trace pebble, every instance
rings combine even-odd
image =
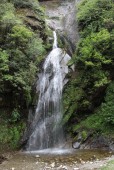
[[[85,164],[85,161],[80,162],[83,164]]]
[[[37,155],[34,157],[38,158],[41,156]]]
[[[63,166],[61,165],[56,169],[61,170],[68,170],[67,166]]]
[[[53,169],[55,166],[55,162],[54,162],[50,165]]]
[[[90,162],[90,164],[93,164],[93,162]]]
[[[77,164],[77,160],[76,162],[73,163]]]
[[[79,170],[79,168],[75,168],[72,170]]]
[[[45,169],[50,169],[50,167],[45,167]]]
[[[61,167],[65,170],[69,169],[65,166]]]
[[[62,165],[61,165],[56,169],[61,169],[62,167]]]
[[[15,170],[14,166],[13,168],[12,166],[11,170]]]
[[[100,165],[101,168],[103,165]]]

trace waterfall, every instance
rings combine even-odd
[[[28,151],[35,150],[40,150],[50,148],[54,148],[61,147],[61,144],[62,146],[64,140],[63,129],[60,122],[61,122],[62,116],[62,101],[63,79],[62,69],[60,63],[64,55],[62,49],[58,48],[57,45],[57,36],[55,31],[53,32],[54,38],[53,49],[47,57],[44,63],[43,68],[43,72],[39,75],[39,79],[37,83],[37,90],[39,93],[39,98],[35,114],[34,119],[32,123],[32,133],[29,139],[28,146]]]
[[[53,45],[53,49],[56,48],[57,48],[57,36],[55,31],[53,31],[54,41]]]

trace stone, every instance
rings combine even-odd
[[[13,168],[12,166],[11,170],[15,170],[14,166]]]
[[[45,167],[45,169],[50,169],[50,167]]]
[[[37,155],[34,157],[38,158],[41,156]]]
[[[62,169],[66,170],[69,169],[65,166],[63,166]]]
[[[114,143],[113,143],[109,145],[109,149],[113,151],[114,151]]]
[[[93,164],[93,162],[90,162],[90,164]]]
[[[53,168],[55,167],[55,163],[54,161],[51,165],[52,169]]]
[[[101,163],[100,167],[104,166],[102,165]]]
[[[81,144],[80,142],[76,142],[72,144],[72,147],[75,149],[79,149]]]
[[[62,167],[62,165],[61,165],[56,169],[60,170]]]

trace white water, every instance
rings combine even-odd
[[[59,48],[57,46],[57,39],[56,32],[53,32],[54,38],[53,49],[47,57],[44,63],[43,67],[43,71],[44,72],[39,75],[39,80],[37,86],[37,91],[39,91],[39,98],[34,118],[32,125],[32,133],[29,140],[27,150],[30,151],[37,150],[41,150],[49,148],[61,148],[61,147],[64,142],[63,131],[60,121],[61,123],[62,115],[62,106],[61,102],[62,96],[63,83],[62,70],[60,64],[61,57],[63,56],[63,51]]]
[[[76,150],[72,148],[72,149],[67,148],[69,149],[57,148],[52,148],[54,149],[50,148],[49,149],[45,149],[32,151],[26,151],[25,153],[27,154],[38,155],[36,154],[41,155],[63,155],[70,154],[68,155],[75,153]]]
[[[57,45],[57,36],[55,31],[53,31],[54,41],[53,45],[53,49],[58,48]]]

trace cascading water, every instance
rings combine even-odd
[[[37,86],[37,91],[39,91],[39,98],[38,103],[35,114],[34,119],[32,123],[32,133],[29,139],[28,146],[28,151],[35,150],[40,150],[50,148],[55,148],[59,147],[63,144],[64,138],[62,126],[60,124],[62,117],[62,106],[61,102],[62,96],[63,83],[64,75],[62,72],[63,69],[60,64],[64,56],[62,49],[58,48],[57,45],[57,38],[55,30],[53,33],[54,34],[54,38],[53,49],[47,57],[44,63],[43,68],[43,73],[39,75],[39,80]]]

